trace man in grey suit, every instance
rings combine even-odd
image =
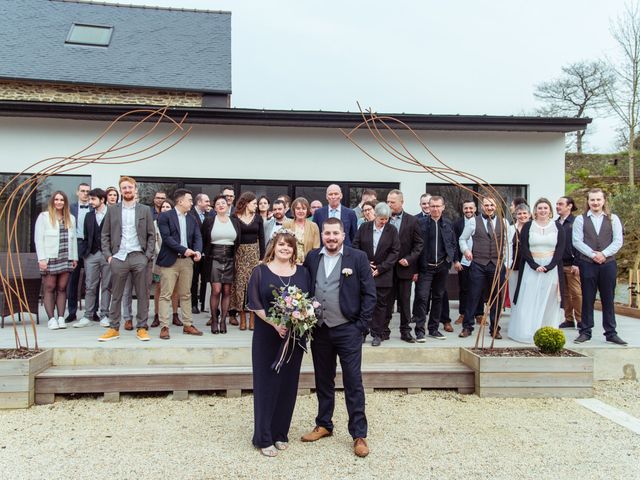
[[[105,334],[100,337],[98,341],[107,341],[119,338],[122,298],[127,278],[131,273],[137,297],[137,338],[142,341],[150,340],[147,323],[149,306],[149,289],[146,272],[148,263],[152,260],[155,249],[155,232],[152,213],[148,207],[137,203],[135,198],[136,180],[130,177],[121,177],[119,184],[122,196],[122,203],[111,207],[104,218],[101,237],[102,251],[111,268],[112,290],[112,299],[109,312],[110,327]]]

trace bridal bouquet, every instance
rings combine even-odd
[[[308,297],[308,293],[302,291],[298,286],[283,286],[278,289],[274,288],[273,292],[274,300],[268,312],[268,319],[278,325],[284,325],[287,329],[287,333],[277,358],[271,368],[279,372],[282,365],[290,360],[296,344],[304,348],[300,341],[305,335],[311,338],[311,334],[318,321],[315,311],[321,306],[316,300]]]

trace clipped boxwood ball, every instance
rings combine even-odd
[[[565,336],[562,330],[550,326],[546,326],[537,330],[534,335],[534,344],[544,353],[550,354],[557,353],[562,350],[565,344]]]

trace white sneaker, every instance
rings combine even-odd
[[[51,330],[55,330],[59,329],[59,327],[58,322],[56,318],[51,318],[48,322],[48,328]]]
[[[91,324],[91,320],[85,317],[84,317],[75,323],[73,325],[74,328],[81,328],[89,326]]]
[[[65,329],[67,328],[64,317],[59,317],[57,322],[58,324],[58,328],[61,329]]]
[[[102,318],[99,323],[100,325],[101,326],[106,328],[110,327],[110,322],[109,318],[105,316],[105,317]]]

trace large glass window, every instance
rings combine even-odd
[[[50,196],[55,191],[62,190],[68,197],[70,203],[77,202],[76,191],[80,183],[91,183],[91,177],[84,175],[54,175],[45,179],[28,199],[23,210],[20,215],[17,226],[18,245],[21,252],[34,252],[33,235],[36,218],[42,211],[46,210]],[[16,174],[10,173],[0,173],[0,189],[1,191]],[[4,206],[13,192],[13,188],[2,193],[0,197],[0,209]],[[7,225],[3,222],[0,226],[0,238],[7,239]],[[27,188],[21,186],[18,197],[22,197],[27,194]],[[28,179],[30,175],[20,175],[17,185]],[[1,251],[6,251],[6,246],[4,242],[0,244]],[[17,207],[15,207],[13,214],[17,213]]]
[[[469,190],[477,193],[483,191],[480,186],[473,184],[466,184],[462,185],[467,189],[450,184],[426,183],[426,192],[432,195],[438,195],[444,198],[446,207],[443,215],[448,218],[454,221],[462,216],[462,203],[470,199],[475,201],[478,206],[478,202]],[[528,200],[528,189],[527,185],[492,185],[504,199],[507,207],[515,197],[522,197]]]
[[[151,206],[155,191],[162,188],[169,196],[178,188],[187,188],[193,192],[194,196],[199,193],[206,193],[212,198],[216,195],[226,186],[230,186],[235,190],[236,200],[243,191],[252,191],[259,197],[265,194],[272,203],[280,195],[285,194],[290,196],[292,200],[298,197],[304,197],[310,201],[319,200],[326,205],[326,187],[333,182],[327,181],[251,180],[247,179],[177,179],[171,183],[166,178],[136,177],[141,202]],[[360,201],[362,191],[368,188],[376,190],[379,200],[385,200],[390,189],[399,188],[399,183],[348,182],[336,182],[341,186],[343,193],[343,204],[350,207],[355,207]]]

